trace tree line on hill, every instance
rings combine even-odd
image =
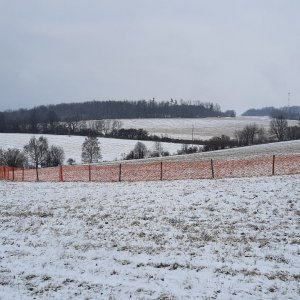
[[[300,106],[292,106],[290,107],[275,108],[273,107],[265,107],[260,109],[256,109],[252,108],[243,113],[242,116],[264,116],[275,117],[279,115],[283,115],[286,119],[295,120],[300,120]]]
[[[263,127],[261,127],[254,123],[247,124],[242,130],[236,130],[233,139],[225,135],[218,137],[214,137],[209,140],[205,142],[205,145],[203,151],[210,151],[228,148],[247,146],[251,146],[251,145],[268,143],[300,139],[300,120],[298,125],[293,126],[289,126],[286,118],[282,115],[277,115],[270,120],[269,130],[267,130]]]
[[[236,115],[232,109],[222,113],[219,104],[207,103],[203,103],[199,101],[180,101],[174,100],[158,102],[154,99],[148,101],[144,100],[134,101],[93,101],[81,103],[76,103],[62,104],[43,106],[38,106],[31,109],[22,109],[11,111],[0,112],[0,132],[42,133],[65,134],[72,129],[72,123],[84,120],[115,119],[146,118],[190,118],[213,117],[232,117]]]
[[[270,122],[270,129],[267,131],[264,127],[260,127],[254,123],[246,125],[242,130],[236,130],[234,140],[224,134],[219,137],[213,137],[206,141],[194,140],[192,146],[186,142],[182,144],[182,148],[176,154],[189,154],[204,151],[210,151],[236,147],[248,146],[258,144],[300,139],[300,120],[298,125],[293,126],[289,126],[287,121],[284,116],[276,116]],[[30,139],[29,143],[25,145],[23,151],[16,149],[12,149],[2,150],[0,147],[0,165],[16,167],[33,167],[36,169],[37,179],[38,181],[38,167],[53,167],[63,164],[65,156],[63,148],[55,145],[49,145],[47,138],[42,136],[38,138],[34,137]],[[139,140],[133,149],[122,158],[127,160],[134,159],[138,159],[152,157],[161,157],[170,155],[169,151],[164,151],[159,140],[154,140],[155,142],[153,151],[149,149]],[[96,163],[102,160],[101,149],[97,136],[93,135],[88,135],[82,145],[82,154],[81,152],[82,163]],[[70,158],[67,161],[70,165],[75,163],[74,159]],[[149,137],[148,132],[140,129],[145,135]]]

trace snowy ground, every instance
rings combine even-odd
[[[234,118],[198,118],[200,119],[192,118],[181,118],[159,119],[122,119],[123,127],[126,128],[142,128],[148,131],[149,133],[159,135],[157,136],[166,135],[176,138],[181,138],[192,139],[192,130],[194,139],[208,139],[214,136],[220,136],[223,134],[233,137],[235,130],[240,130],[250,123],[255,123],[259,126],[262,126],[268,130],[269,129],[270,119],[269,117],[248,117],[241,116]],[[298,121],[288,120],[289,125],[296,125]]]
[[[113,139],[105,138],[99,138],[103,159],[105,161],[109,161],[118,160],[122,159],[123,155],[129,153],[134,147],[137,142],[136,140]],[[85,137],[79,136],[55,135],[43,135],[48,139],[49,143],[63,147],[65,154],[65,160],[72,158],[76,160],[76,163],[81,163],[81,147]],[[9,148],[14,148],[23,149],[24,145],[28,143],[30,139],[34,135],[30,134],[24,134],[0,133],[0,148],[6,149]],[[181,144],[167,143],[162,143],[162,146],[165,151],[169,151],[170,154],[177,153],[177,150],[181,149]],[[154,151],[154,142],[148,141],[141,141],[146,145],[149,150]],[[37,135],[36,135],[38,137],[42,135]]]
[[[26,183],[0,182],[0,216],[1,220],[0,243],[0,299],[194,299],[299,299],[300,291],[299,221],[300,211],[300,175],[292,176],[213,180],[199,180],[127,183]]]
[[[288,141],[257,145],[228,149],[207,152],[203,152],[181,156],[166,157],[165,160],[188,160],[213,159],[239,159],[250,158],[260,156],[282,155],[295,154],[300,154],[300,140],[296,140],[292,141]]]

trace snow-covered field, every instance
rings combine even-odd
[[[148,131],[149,133],[159,135],[157,136],[166,135],[176,138],[181,138],[192,139],[192,130],[194,139],[208,139],[214,136],[220,136],[223,134],[233,137],[235,130],[240,130],[250,123],[255,123],[259,126],[263,126],[264,128],[269,129],[270,119],[269,117],[249,117],[239,116],[235,118],[201,118],[197,119],[193,118],[181,118],[159,119],[121,119],[124,128],[142,128]],[[298,121],[288,120],[289,125],[296,125]]]
[[[106,138],[99,138],[103,160],[106,161],[121,160],[124,154],[128,154],[134,147],[137,142],[136,140],[110,139]],[[76,163],[81,163],[81,147],[85,137],[81,136],[53,135],[43,135],[48,139],[49,143],[63,147],[65,154],[65,160],[72,158],[76,160]],[[6,149],[9,148],[17,148],[22,150],[25,144],[27,144],[32,136],[35,136],[31,134],[24,134],[0,133],[0,148]],[[177,150],[181,149],[181,145],[172,143],[162,143],[163,150],[171,152],[169,154],[177,153]],[[154,150],[154,142],[148,141],[142,141],[151,151]],[[37,135],[36,135],[38,137],[42,135]]]
[[[0,182],[0,216],[1,220],[0,243],[0,299],[196,299],[299,299],[300,289],[299,223],[300,175],[293,176],[249,178],[239,179],[171,181],[165,182],[113,183],[24,183]]]
[[[221,150],[208,152],[203,152],[181,156],[175,156],[163,158],[166,160],[188,160],[213,159],[239,159],[250,158],[260,156],[280,155],[295,154],[300,154],[300,140],[295,140],[293,141],[288,141],[257,145],[228,149]]]

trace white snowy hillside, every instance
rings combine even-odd
[[[134,147],[137,142],[136,140],[113,139],[105,138],[99,138],[103,160],[106,161],[121,160],[124,154],[128,154]],[[65,154],[65,161],[69,158],[75,159],[76,163],[81,163],[81,148],[85,137],[81,136],[53,135],[43,135],[45,137],[48,139],[49,143],[63,147]],[[28,143],[33,134],[4,133],[0,133],[0,148],[6,149],[9,148],[14,148],[23,149],[24,145]],[[161,143],[164,151],[169,151],[170,155],[171,154],[177,153],[177,150],[181,149],[181,144],[167,143]],[[149,141],[141,141],[146,145],[149,150],[153,151],[155,142]],[[37,137],[42,135],[36,135]]]
[[[142,128],[146,130],[151,134],[155,134],[159,136],[166,135],[176,138],[192,139],[192,135],[194,139],[208,139],[214,136],[220,136],[223,134],[227,135],[233,138],[235,130],[241,130],[247,125],[253,123],[263,127],[268,130],[270,123],[270,117],[253,117],[240,116],[233,118],[176,118],[154,119],[121,119],[124,128],[135,128],[137,129]],[[298,122],[294,120],[287,120],[290,126],[298,124]]]
[[[248,146],[221,150],[206,152],[202,152],[193,154],[178,156],[166,157],[163,159],[170,160],[189,160],[212,159],[238,159],[249,158],[259,156],[283,155],[294,154],[300,154],[300,140],[294,140],[292,141],[288,141],[256,145]]]
[[[0,182],[0,299],[291,299],[299,299],[300,261],[299,251],[300,175],[293,176],[249,178],[239,179],[124,183],[24,183]]]

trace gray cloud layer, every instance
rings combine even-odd
[[[46,104],[74,101],[116,99],[148,99],[154,97],[161,100],[173,98],[193,99],[218,102],[224,109],[234,108],[241,112],[247,108],[272,105],[281,106],[287,104],[287,92],[292,92],[292,104],[298,104],[300,89],[298,81],[300,77],[300,2],[296,0],[226,0],[195,1],[163,0],[144,1],[140,0],[112,0],[108,1],[92,0],[25,0],[2,0],[0,6],[0,110]]]

